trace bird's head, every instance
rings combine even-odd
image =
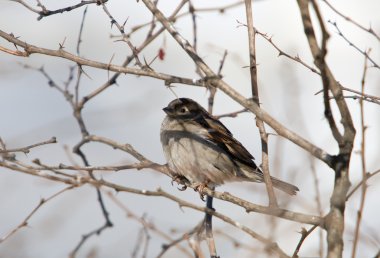
[[[191,99],[187,98],[179,98],[170,102],[167,107],[163,108],[163,110],[169,117],[182,120],[194,119],[198,117],[198,116],[207,115],[207,111],[201,106],[198,103]]]

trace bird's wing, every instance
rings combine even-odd
[[[241,162],[255,169],[258,168],[257,167],[253,160],[254,158],[248,151],[239,141],[235,139],[230,131],[218,120],[206,114],[196,119],[196,122],[202,125],[202,127],[206,128],[209,135],[208,136],[209,140],[217,144],[222,148],[230,155],[233,160]]]

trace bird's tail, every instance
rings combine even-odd
[[[299,190],[299,188],[289,183],[285,182],[273,177],[271,177],[271,179],[273,186],[274,187],[290,195],[296,195]]]
[[[298,187],[295,186],[289,183],[283,181],[271,176],[271,180],[274,187],[290,195],[296,195],[299,190]],[[264,176],[262,171],[258,168],[257,167],[254,171],[250,168],[246,169],[245,170],[243,166],[243,169],[239,171],[243,172],[239,175],[240,178],[244,178],[247,180],[257,182],[264,182]]]

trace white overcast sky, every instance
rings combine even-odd
[[[30,154],[17,156],[24,161],[38,158],[49,164],[70,163],[63,146],[73,147],[80,139],[80,133],[70,107],[61,94],[49,87],[45,78],[36,71],[22,68],[23,64],[44,68],[59,84],[67,79],[70,63],[62,59],[33,55],[28,58],[19,58],[0,52],[0,136],[10,148],[24,146],[56,136],[59,144],[36,148]],[[118,86],[114,86],[89,103],[84,110],[84,118],[91,133],[107,137],[122,143],[130,143],[145,156],[158,163],[164,163],[159,137],[160,124],[164,116],[162,108],[175,97],[162,81],[123,74],[118,81]],[[257,38],[258,73],[262,107],[274,117],[312,142],[333,154],[338,152],[324,117],[322,97],[313,95],[321,89],[320,78],[302,66],[280,56],[263,38]],[[0,246],[0,257],[66,257],[83,235],[101,225],[103,221],[96,199],[95,190],[89,187],[82,187],[64,194],[39,210],[33,217],[28,228],[22,230]],[[228,54],[222,74],[226,81],[245,96],[250,97],[248,61],[246,29],[238,23],[245,23],[245,11],[242,6],[227,11],[223,14],[203,12],[197,15],[198,35],[198,53],[216,71],[226,48]],[[13,34],[28,43],[56,50],[64,40],[66,50],[74,53],[83,9],[47,17],[37,22],[37,16],[16,2],[0,1],[0,29]],[[297,55],[312,66],[312,61],[295,1],[262,0],[254,2],[254,21],[257,29],[268,34],[278,46],[291,55]],[[0,168],[0,237],[16,226],[38,203],[41,197],[45,198],[63,188],[62,185]],[[297,197],[279,196],[283,205],[290,201],[288,208],[316,214],[315,193],[307,153],[288,142],[272,135],[270,142],[271,168],[274,175],[298,185],[301,191]],[[107,63],[114,54],[113,63],[119,64],[130,52],[126,44],[109,37],[118,33],[100,7],[95,5],[89,7],[83,33],[82,56]],[[123,211],[105,197],[115,227],[105,231],[85,244],[78,257],[84,257],[93,247],[98,253],[98,257],[130,257],[141,225],[124,217]],[[117,197],[140,216],[144,214],[161,229],[175,228],[184,233],[197,223],[203,215],[186,209],[182,212],[177,205],[166,200],[120,193]],[[338,81],[347,87],[360,91],[364,57],[337,35],[335,27],[327,23],[330,34],[328,61]],[[165,41],[166,52],[165,61],[156,60],[151,66],[158,71],[193,78],[197,78],[191,61],[167,33],[144,50],[142,56],[151,61]],[[380,180],[374,178],[370,183],[363,220],[363,241],[359,247],[361,257],[373,256],[380,245],[380,214],[377,197]],[[203,206],[197,194],[190,190],[179,192],[171,186],[169,178],[147,171],[121,171],[104,177],[117,183],[142,189],[161,188]],[[345,1],[331,1],[340,11],[366,27],[371,26],[380,35],[380,2],[376,0],[368,1],[349,0]],[[227,118],[222,120],[255,157],[257,162],[261,162],[259,135],[252,115],[245,114],[233,119]],[[361,49],[372,48],[371,56],[380,63],[379,41],[340,18],[320,1],[324,19],[336,22],[344,34]],[[379,170],[380,114],[378,105],[366,103],[368,172]],[[151,16],[142,3],[136,1],[109,0],[107,6],[116,19],[122,24],[127,17],[126,29],[150,20]],[[216,201],[216,209],[248,225],[265,236],[270,235],[269,218],[258,214],[247,214],[241,209]],[[92,165],[123,164],[134,161],[131,157],[103,146],[93,144],[84,148]],[[286,252],[292,252],[300,236],[297,232],[304,226],[279,219],[275,239]],[[260,204],[266,204],[265,187],[255,184],[230,184],[221,188]],[[323,212],[328,211],[334,173],[328,167],[316,161],[317,174],[321,185]],[[83,93],[91,91],[106,81],[109,75],[106,71],[84,68],[89,77],[84,77],[81,85]],[[173,89],[178,96],[195,98],[202,106],[207,104],[208,93],[202,88],[178,85]],[[353,238],[354,220],[359,201],[359,193],[348,205],[346,213],[351,217],[346,223],[347,256],[351,253],[349,241]],[[380,96],[380,69],[371,68],[368,72],[366,93]],[[239,106],[222,93],[216,95],[215,114],[239,110]],[[221,237],[216,240],[222,257],[250,257],[246,252],[236,253],[231,243]],[[192,25],[190,17],[185,17],[174,24],[178,31],[191,41]],[[230,232],[244,242],[260,246],[257,242],[215,219],[217,228]],[[305,242],[301,255],[317,255],[318,233]],[[358,182],[361,175],[360,160],[357,154],[353,154],[351,173],[352,182]],[[157,237],[151,239],[150,257],[157,255],[164,240]],[[161,0],[159,7],[168,15],[178,1]],[[348,100],[355,122],[359,122],[359,106],[356,100]],[[193,1],[196,7],[213,6],[234,1]],[[137,46],[145,38],[145,30],[130,39]],[[61,7],[61,1],[44,1],[49,10]],[[0,38],[0,45],[12,48],[4,40]],[[166,257],[178,257],[178,253],[172,251]],[[275,160],[281,160],[281,166],[276,166]],[[359,140],[354,149],[359,150]],[[361,137],[358,129],[357,140]]]

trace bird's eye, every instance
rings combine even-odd
[[[187,111],[186,108],[182,107],[179,111],[181,113],[185,113]]]

